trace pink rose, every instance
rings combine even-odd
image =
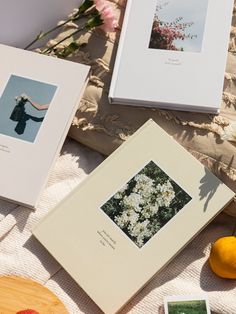
[[[94,0],[94,1],[96,8],[100,14],[103,23],[101,27],[105,32],[113,32],[117,26],[118,25],[117,22],[115,15],[112,8],[108,3],[106,0]]]

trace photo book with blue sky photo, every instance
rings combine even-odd
[[[0,99],[0,134],[4,134],[8,136],[30,142],[34,142],[46,115],[57,88],[57,86],[14,75],[11,75],[3,94]]]
[[[0,56],[2,63],[0,74],[0,157],[1,161],[0,168],[1,173],[0,184],[0,197],[30,207],[35,207],[48,177],[51,168],[62,146],[86,84],[89,70],[88,66],[66,61],[11,47],[0,45]]]

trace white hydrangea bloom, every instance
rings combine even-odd
[[[146,241],[152,237],[157,232],[157,228],[156,224],[153,224],[153,220],[161,207],[168,207],[175,197],[175,192],[170,180],[168,180],[164,183],[156,186],[153,180],[144,174],[139,174],[134,177],[135,185],[131,193],[127,196],[127,191],[129,188],[129,184],[124,185],[114,196],[114,198],[119,200],[120,207],[123,207],[123,213],[113,219],[119,227],[125,230],[128,234],[139,247],[142,247]]]
[[[157,203],[153,205],[151,204],[147,204],[144,208],[142,212],[142,216],[145,218],[147,218],[147,219],[152,217],[153,216],[158,212],[159,208],[159,204]]]
[[[136,243],[139,247],[140,249],[144,244],[144,239],[143,235],[139,235],[136,240]]]
[[[126,184],[118,191],[121,193],[125,192],[128,188],[128,184]]]
[[[123,196],[124,193],[127,189],[128,188],[128,184],[125,184],[114,196],[115,199],[119,199],[123,198],[124,194]]]
[[[115,222],[122,228],[127,227],[128,224],[132,225],[136,224],[140,217],[138,213],[137,213],[133,210],[125,210],[120,216],[116,216],[115,218]]]
[[[153,204],[155,205],[150,206],[149,210],[151,211],[152,215],[156,214],[158,212],[159,208],[159,207],[158,203]]]
[[[137,184],[134,189],[134,192],[139,193],[141,194],[144,199],[148,200],[155,191],[155,188],[154,187],[149,185],[145,185]]]
[[[122,215],[118,216],[115,217],[114,220],[120,228],[123,228],[127,226],[128,222],[127,218],[125,214],[127,213],[125,212],[123,212]]]
[[[135,189],[134,187],[134,192],[142,194],[142,197],[148,199],[155,190],[153,185],[154,181],[150,178],[147,176],[143,174],[139,174],[134,177],[134,178],[136,182]]]
[[[151,237],[152,234],[148,228],[148,226],[150,222],[149,220],[144,220],[146,221],[136,223],[134,226],[129,226],[130,235],[135,239],[136,244],[140,247],[142,247],[144,243],[144,240]]]
[[[155,223],[155,225],[151,224],[149,226],[150,235],[152,236],[156,234],[156,233],[160,228],[157,227]]]
[[[168,206],[169,206],[171,202],[174,198],[175,197],[175,193],[173,187],[170,182],[169,180],[162,184],[163,185],[159,184],[157,186],[157,191],[160,193],[158,193],[156,201],[160,207],[163,206],[167,207]]]
[[[121,195],[123,194],[118,191],[113,197],[116,199],[121,199],[123,195]]]
[[[144,235],[147,234],[148,236],[149,232],[147,228],[147,227],[150,222],[147,218],[146,220],[142,222],[138,222],[134,225],[130,226],[129,227],[130,234],[131,236],[136,238],[142,234]]]
[[[152,182],[153,184],[153,180],[144,174],[139,174],[134,177],[134,178],[137,183],[148,184],[150,183],[148,182]]]
[[[150,238],[152,236],[151,232],[147,229],[144,230],[144,231],[140,233],[136,239],[136,244],[140,247],[142,247],[144,244],[144,239]]]
[[[137,212],[140,212],[141,210],[141,209],[140,205],[143,204],[143,199],[141,195],[137,193],[132,193],[128,196],[125,196],[123,200],[123,205],[128,209],[133,209]]]
[[[128,218],[129,216],[129,221],[130,225],[135,225],[138,221],[140,217],[140,215],[133,210],[131,210],[127,212]]]

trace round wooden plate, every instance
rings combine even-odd
[[[41,314],[69,314],[68,312],[60,300],[50,291],[46,288],[40,284],[29,279],[11,276],[7,276],[5,277],[0,277],[0,314],[16,314],[16,312],[21,310],[32,309],[39,312]]]

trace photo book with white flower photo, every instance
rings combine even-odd
[[[51,168],[55,159],[58,154],[63,143],[85,86],[89,70],[88,66],[66,61],[11,47],[0,45],[1,70],[0,75],[0,167],[1,174],[0,181],[0,197],[30,207],[35,207],[45,184]]]
[[[110,89],[109,99],[112,104],[118,104],[154,107],[178,110],[218,113],[220,108],[227,54],[233,8],[233,0],[226,1],[222,0],[151,0],[144,2],[140,0],[128,0]]]
[[[86,178],[80,185],[49,213],[33,231],[34,235],[48,250],[74,279],[106,314],[114,314],[120,309],[197,234],[233,199],[234,193],[173,139],[153,121],[149,120]]]

